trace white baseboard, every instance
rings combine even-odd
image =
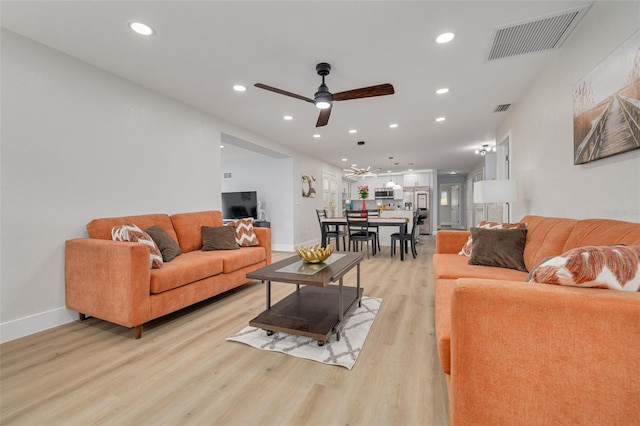
[[[315,245],[320,244],[320,238],[312,240],[309,241],[294,245],[284,244],[272,244],[272,250],[274,251],[295,252],[296,247],[298,247],[301,245],[307,247]]]
[[[68,310],[64,307],[60,307],[52,310],[36,314],[26,317],[10,321],[0,324],[0,343],[6,342],[68,323],[77,319],[77,313]]]
[[[294,247],[292,245],[284,244],[272,244],[272,250],[275,251],[280,251],[291,252],[295,251]]]

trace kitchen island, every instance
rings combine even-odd
[[[408,221],[407,228],[407,232],[410,232],[412,228],[413,210],[393,209],[395,210],[381,210],[380,213],[381,218],[407,218],[409,222]],[[391,246],[390,234],[397,232],[397,229],[392,227],[379,227],[378,230],[380,242],[380,246]]]

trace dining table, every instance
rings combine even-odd
[[[407,225],[410,219],[406,217],[369,217],[368,220],[370,226],[389,227],[397,227],[399,233],[407,233]],[[326,234],[329,227],[334,226],[347,226],[347,219],[343,216],[338,217],[330,217],[321,219],[322,227],[322,231],[321,240],[324,247],[326,244]]]

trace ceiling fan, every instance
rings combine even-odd
[[[343,176],[347,178],[349,177],[360,176],[364,179],[366,177],[375,177],[378,175],[374,173],[382,169],[379,168],[371,170],[370,164],[366,169],[363,169],[352,166],[350,169],[343,169],[344,172],[349,172]]]
[[[331,94],[325,82],[325,76],[329,75],[331,69],[331,65],[327,63],[318,63],[316,67],[317,74],[322,77],[322,83],[315,94],[313,99],[270,86],[261,83],[257,83],[253,86],[266,90],[305,101],[314,104],[321,110],[315,127],[319,127],[327,125],[331,111],[333,101],[340,101],[380,96],[395,94],[394,87],[390,84],[384,84],[355,89]]]

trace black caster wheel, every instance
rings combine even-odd
[[[321,347],[325,345],[325,341],[320,341],[320,339],[317,343],[319,347],[320,346]]]
[[[266,330],[267,337],[268,336],[272,336],[274,333],[274,331],[270,330]]]

